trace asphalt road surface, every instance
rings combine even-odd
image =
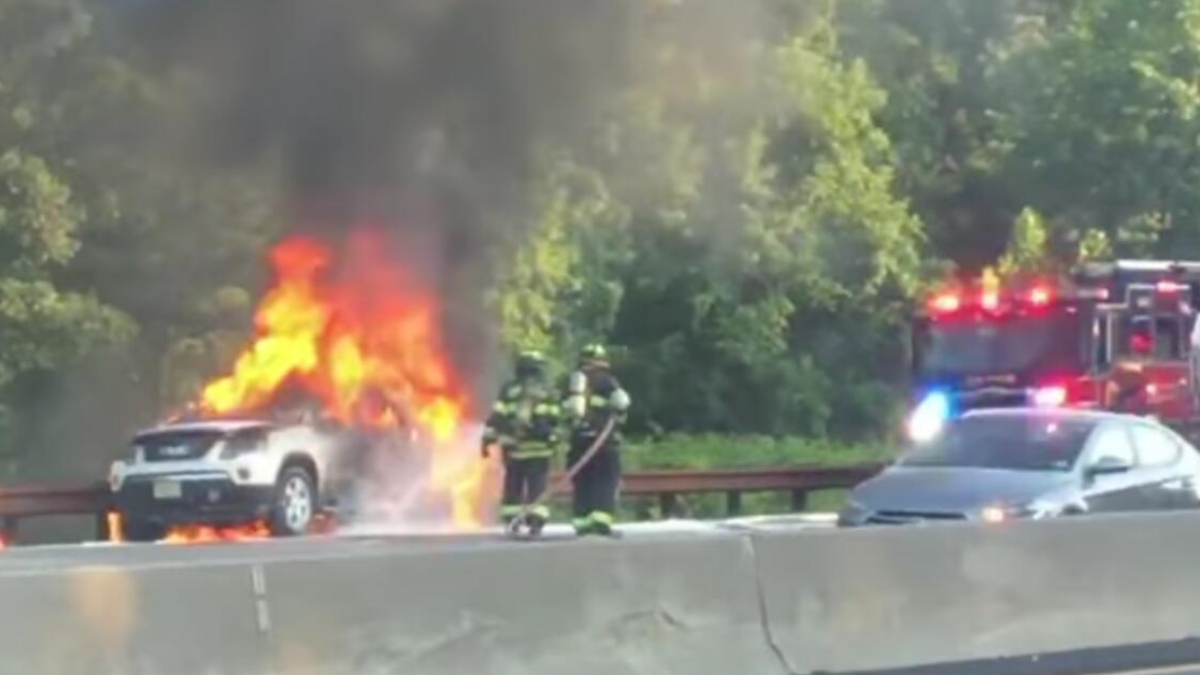
[[[352,557],[520,546],[565,545],[577,539],[567,525],[553,524],[536,540],[512,540],[499,528],[490,528],[479,532],[454,534],[401,532],[394,528],[363,526],[346,528],[338,534],[297,538],[186,544],[114,544],[103,542],[38,546],[12,547],[0,553],[0,576],[43,575],[80,568],[97,567],[111,568],[140,567],[170,568],[198,565],[251,564],[290,560],[338,559]],[[746,528],[763,529],[796,529],[832,526],[832,516],[820,514],[738,519],[727,521],[671,521],[621,524],[618,529],[622,537],[611,542],[616,546],[626,539],[715,536]]]

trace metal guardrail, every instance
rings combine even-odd
[[[726,497],[726,510],[728,515],[735,516],[741,513],[742,495],[748,492],[788,492],[791,496],[791,510],[797,512],[806,510],[808,493],[823,490],[851,488],[878,473],[883,468],[883,464],[862,464],[849,466],[794,466],[740,469],[700,470],[652,470],[626,473],[623,477],[621,492],[624,497],[658,497],[661,518],[668,518],[679,513],[678,503],[680,495],[723,493]],[[554,485],[561,485],[561,477],[557,476]]]
[[[621,492],[623,497],[658,497],[661,517],[667,518],[678,513],[678,496],[689,494],[722,493],[726,495],[727,512],[731,515],[740,514],[742,493],[778,491],[790,493],[792,511],[804,511],[808,493],[813,491],[850,488],[877,473],[883,466],[874,464],[837,467],[804,466],[715,470],[652,470],[626,473],[623,477]],[[97,541],[109,539],[109,514],[112,504],[110,490],[105,482],[84,485],[0,487],[0,542],[14,542],[19,521],[25,518],[58,515],[89,515],[95,517]],[[551,479],[567,494],[571,485],[563,483],[561,473]]]
[[[14,541],[20,519],[31,517],[61,515],[92,515],[96,520],[96,540],[108,540],[109,532],[108,512],[111,502],[111,492],[106,482],[98,482],[84,485],[0,487],[0,541],[7,543]]]

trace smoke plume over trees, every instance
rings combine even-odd
[[[10,455],[90,444],[109,456],[130,426],[154,420],[224,368],[245,339],[264,283],[264,249],[289,231],[315,232],[333,240],[363,221],[387,225],[414,270],[447,298],[449,331],[467,368],[486,384],[511,348],[538,347],[565,364],[582,341],[606,340],[637,403],[631,430],[717,431],[864,437],[886,432],[902,387],[906,314],[921,287],[954,265],[971,272],[994,263],[1037,265],[1035,247],[1058,264],[1101,254],[1189,257],[1199,254],[1200,0],[884,0],[608,1],[580,0],[294,0],[1,0],[0,19],[0,450]]]

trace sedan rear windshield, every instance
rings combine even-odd
[[[951,467],[1041,471],[1070,471],[1081,452],[1094,426],[1093,421],[1052,416],[1003,415],[967,417],[955,421],[938,437],[913,449],[900,460],[900,465],[916,467]]]

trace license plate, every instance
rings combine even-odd
[[[180,481],[168,480],[161,480],[153,482],[153,497],[156,499],[178,499],[182,497],[182,487]]]

